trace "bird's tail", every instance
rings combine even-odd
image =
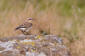
[[[16,28],[14,29],[17,30],[20,28],[18,27]]]

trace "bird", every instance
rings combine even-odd
[[[24,35],[28,35],[30,33],[27,33],[31,30],[33,23],[32,25],[32,20],[34,19],[31,18],[27,18],[25,22],[14,29],[16,30],[20,30]]]

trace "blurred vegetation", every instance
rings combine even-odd
[[[27,4],[27,2],[31,3],[34,7],[36,10],[37,8],[39,12],[39,10],[42,11],[40,10],[45,10],[53,7],[56,9],[57,12],[57,9],[60,9],[62,14],[65,15],[71,14],[69,15],[71,15],[73,10],[75,9],[77,14],[78,12],[79,14],[79,12],[84,10],[85,8],[85,0],[80,1],[82,0],[74,0],[76,1],[72,0],[53,0],[55,1],[51,0],[34,0],[36,1],[32,0],[0,0],[0,11],[9,10],[13,9],[11,10],[19,9],[24,9],[26,4]],[[30,4],[29,3],[29,5],[30,5]],[[55,6],[56,7],[54,7],[54,6]],[[82,13],[83,13],[83,12],[82,11]]]

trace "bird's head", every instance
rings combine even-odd
[[[28,22],[31,23],[32,23],[33,18],[32,20],[32,18],[27,18]]]

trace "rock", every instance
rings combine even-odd
[[[6,39],[9,41],[4,41],[4,43],[1,39],[0,44],[0,56],[71,56],[69,50],[68,52],[68,48],[64,45],[63,46],[62,39],[58,37],[55,35],[47,35],[43,36],[35,35],[29,35],[31,36],[27,35],[26,36],[24,35],[18,35],[20,36],[16,36],[15,38],[8,39],[10,40]],[[20,38],[21,36],[21,40]]]

